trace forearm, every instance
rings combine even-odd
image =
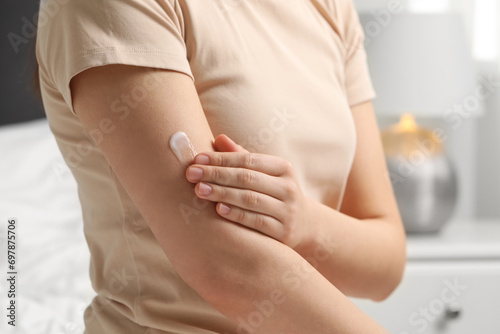
[[[307,259],[326,249],[333,250],[333,255],[328,257],[324,261],[314,262],[316,269],[345,294],[352,296],[368,298],[378,300],[386,298],[400,282],[406,259],[404,232],[398,224],[394,224],[383,217],[368,219],[356,219],[315,201],[306,198],[310,226],[313,231],[312,237],[306,244],[300,245],[295,250]]]
[[[241,325],[242,320],[250,324],[251,315],[257,312],[264,316],[265,321],[260,328],[254,328],[259,333],[298,333],[302,334],[311,333],[387,333],[384,329],[360,310],[346,297],[320,274],[309,265],[299,264],[298,255],[287,252],[284,247],[280,251],[281,256],[277,257],[274,266],[263,270],[259,275],[261,279],[253,277],[252,288],[245,297],[240,300],[236,294],[226,300],[225,308],[220,309],[228,316]],[[238,301],[246,301],[240,308],[234,308]]]
[[[224,222],[213,227],[211,232],[221,236],[219,247],[210,249],[207,243],[199,249],[199,256],[211,252],[211,256],[218,256],[219,264],[215,271],[206,270],[204,286],[201,291],[208,288],[212,291],[205,295],[206,300],[228,317],[244,328],[253,330],[258,333],[387,333],[384,329],[360,310],[356,306],[297,253],[288,247],[277,241],[261,234],[231,223]],[[331,255],[327,252],[318,255],[317,260],[321,261]],[[192,228],[196,229],[196,223]]]
[[[295,251],[276,240],[255,231],[230,222],[217,215],[214,204],[196,200],[192,191],[185,191],[187,183],[182,177],[181,170],[169,175],[172,179],[169,185],[161,184],[149,188],[148,193],[135,199],[139,206],[144,208],[145,218],[149,223],[158,241],[181,277],[209,303],[234,322],[242,326],[253,326],[255,319],[263,319],[255,333],[386,333],[383,329],[360,310]],[[321,261],[330,256],[328,252],[320,253],[317,261]],[[174,196],[168,189],[185,189],[177,192]],[[179,210],[187,210],[181,216]],[[167,224],[165,217],[170,217]]]

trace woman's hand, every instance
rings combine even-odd
[[[290,163],[284,159],[269,155],[250,153],[234,143],[226,136],[221,135],[215,139],[214,146],[219,152],[202,153],[197,155],[192,165],[187,169],[186,174],[188,181],[196,183],[195,190],[196,195],[200,198],[218,203],[216,209],[219,215],[229,220],[258,231],[278,240],[292,248],[309,241],[312,232],[307,218],[307,199],[302,193]]]

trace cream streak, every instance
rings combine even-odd
[[[183,165],[188,165],[192,163],[197,153],[196,152],[191,142],[188,137],[185,133],[180,131],[173,134],[170,140],[169,144],[172,151],[178,159]]]

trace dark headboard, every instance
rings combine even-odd
[[[45,116],[41,102],[37,97],[32,88],[32,79],[35,66],[34,52],[35,38],[33,29],[33,22],[34,14],[38,11],[39,1],[35,0],[12,1],[1,1],[0,8],[0,29],[1,33],[0,52],[0,125],[22,122],[43,117]]]

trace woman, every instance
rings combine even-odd
[[[42,0],[37,45],[42,95],[49,122],[61,150],[78,183],[87,240],[91,254],[90,276],[97,295],[85,312],[86,333],[380,333],[386,332],[347,299],[346,295],[382,300],[388,296],[400,282],[405,260],[404,234],[390,185],[370,100],[374,97],[368,75],[362,41],[362,33],[352,4],[347,0],[118,0],[112,1],[80,0],[66,1]],[[171,136],[180,131],[186,133],[198,155],[194,161],[179,160],[170,147]]]

